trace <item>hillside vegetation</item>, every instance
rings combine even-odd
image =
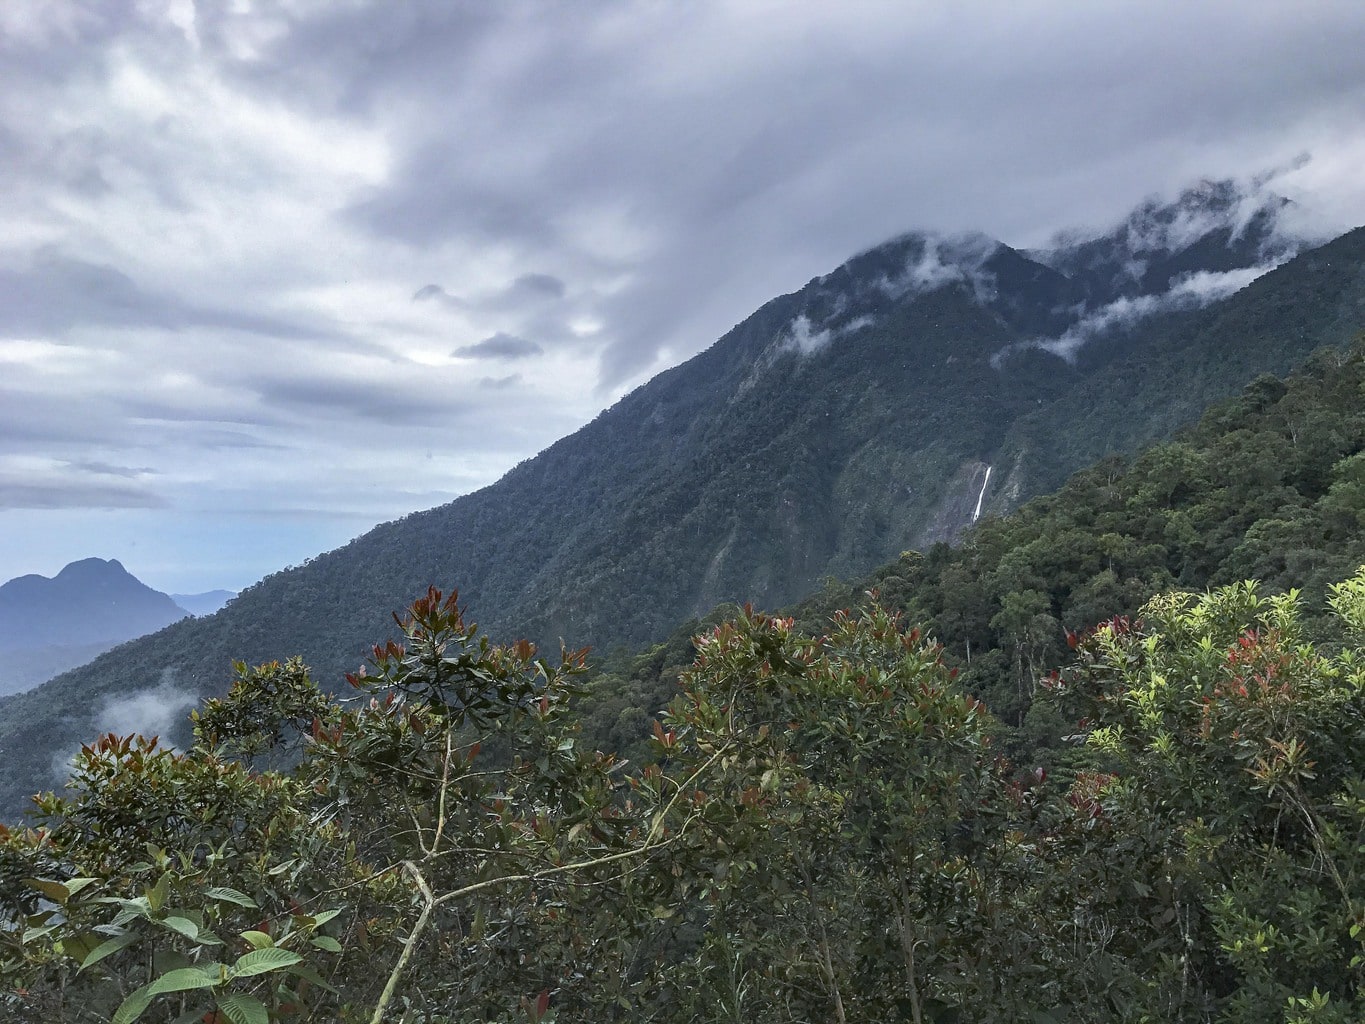
[[[1067,727],[1046,708],[1029,715],[1039,679],[1068,659],[1068,638],[1115,616],[1132,615],[1154,595],[1175,588],[1197,591],[1255,578],[1269,594],[1301,589],[1311,610],[1304,627],[1320,640],[1340,640],[1322,616],[1328,587],[1365,563],[1365,341],[1344,352],[1322,349],[1290,378],[1258,377],[1236,398],[1211,408],[1197,425],[1127,461],[1114,456],[1075,475],[1056,493],[1036,498],[1008,516],[986,519],[965,534],[961,544],[908,552],[856,582],[826,581],[824,588],[789,610],[804,631],[819,634],[836,610],[857,606],[869,591],[940,641],[968,691],[983,700],[1003,724],[1028,727],[1017,735],[1036,753],[1037,744],[1052,745]],[[721,607],[703,621],[694,620],[643,654],[611,658],[595,683],[586,711],[589,740],[638,758],[648,755],[637,730],[673,697],[677,676],[692,662],[691,634],[735,611]]]

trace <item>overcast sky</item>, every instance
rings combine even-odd
[[[441,503],[492,481],[663,368],[695,354],[763,302],[908,228],[979,229],[1016,246],[1039,245],[1061,227],[1105,228],[1150,193],[1169,194],[1203,176],[1250,176],[1312,158],[1275,181],[1326,233],[1365,221],[1365,2],[937,2],[490,0],[478,2],[175,0],[0,1],[0,580],[90,556],[115,557],[152,586],[178,592],[241,587],[407,512]]]

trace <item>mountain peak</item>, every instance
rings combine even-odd
[[[110,579],[134,578],[117,559],[104,559],[92,557],[72,562],[63,567],[53,579],[71,582]]]
[[[1182,251],[1212,235],[1226,235],[1226,245],[1232,246],[1253,231],[1258,249],[1278,234],[1277,213],[1290,202],[1285,198],[1263,190],[1245,188],[1230,179],[1216,181],[1206,179],[1181,192],[1173,202],[1166,203],[1151,197],[1136,208],[1124,224],[1127,245],[1134,254]]]

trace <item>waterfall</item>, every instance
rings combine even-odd
[[[987,465],[985,476],[972,517],[972,522],[977,521],[980,514],[985,492],[991,475],[992,467]]]

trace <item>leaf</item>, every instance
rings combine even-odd
[[[312,918],[312,924],[314,928],[319,927],[336,917],[341,911],[338,909],[331,909],[323,912]]]
[[[268,1024],[269,1016],[266,1007],[257,999],[250,995],[238,993],[217,999],[218,1010],[233,1024]]]
[[[139,937],[136,932],[129,932],[105,941],[90,951],[82,961],[77,973],[107,957],[127,947],[137,941]]]
[[[133,992],[120,1006],[113,1017],[112,1024],[131,1024],[139,1018],[156,995],[212,987],[221,975],[223,965],[214,963],[171,971]]]
[[[146,985],[136,990],[127,997],[119,1007],[112,1019],[112,1024],[131,1024],[138,1019],[150,1004],[153,994],[149,990],[151,985]]]
[[[170,881],[170,872],[162,874],[154,886],[144,892],[152,912],[158,912],[162,908],[169,893]]]
[[[245,954],[236,961],[230,972],[232,977],[249,977],[291,967],[301,962],[304,958],[296,952],[272,946],[254,950]]]
[[[170,971],[154,980],[148,987],[151,994],[164,994],[212,987],[220,982],[222,974],[222,964],[207,963]]]
[[[46,926],[26,928],[22,936],[21,943],[27,944],[39,938],[41,938],[55,931],[62,926],[60,924],[51,924]]]
[[[44,879],[24,878],[22,883],[41,892],[51,900],[59,904],[64,904],[70,895],[70,890],[62,883],[54,880]]]
[[[175,916],[169,916],[154,922],[200,944],[207,945],[221,945],[223,941],[211,933],[203,930],[194,922],[185,917]]]
[[[259,905],[250,897],[238,890],[228,887],[213,887],[205,890],[205,896],[218,901],[232,903],[246,908],[257,909]]]
[[[329,952],[338,953],[342,952],[342,946],[336,939],[330,936],[323,935],[314,937],[310,943],[317,948],[325,950]]]
[[[288,968],[288,973],[298,977],[333,994],[339,994],[339,990],[326,981],[316,970],[306,964],[302,963]]]
[[[256,930],[249,930],[241,933],[241,937],[250,945],[255,949],[274,947],[274,942],[271,936],[264,932]]]
[[[117,899],[120,909],[111,923],[115,926],[121,926],[136,918],[149,919],[151,911],[147,898],[143,896],[130,899]]]

